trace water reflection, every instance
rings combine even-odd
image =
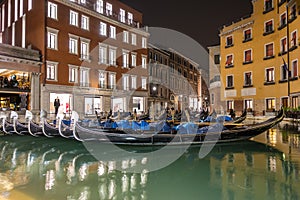
[[[163,199],[200,199],[204,197],[210,199],[300,199],[299,134],[291,133],[285,126],[277,129],[271,129],[255,139],[266,144],[253,141],[217,145],[209,155],[203,159],[199,159],[199,147],[190,148],[175,162],[169,166],[160,170],[151,172],[147,169],[148,157],[124,157],[118,160],[96,160],[85,148],[82,143],[59,138],[49,139],[41,137],[37,138],[26,136],[1,136],[0,145],[0,199],[65,199],[69,200],[122,199],[152,200]],[[142,173],[127,173],[126,169],[137,166],[143,167]],[[179,149],[171,149],[163,156],[167,157]],[[119,171],[115,169],[123,169],[126,171]]]

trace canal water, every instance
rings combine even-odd
[[[109,160],[109,152],[103,151],[103,160],[94,158],[83,143],[61,138],[52,138],[10,135],[6,136],[0,136],[0,200],[116,200],[163,200],[167,199],[178,200],[191,200],[206,199],[215,200],[268,199],[272,200],[279,199],[300,199],[300,136],[297,124],[280,123],[280,125],[268,131],[253,139],[248,141],[216,145],[210,153],[203,158],[199,158],[200,147],[193,147],[183,150],[182,154],[178,159],[167,166],[154,171],[147,169],[148,156],[138,157],[123,157],[117,160],[113,159]],[[166,159],[182,150],[179,148],[171,148],[160,157]],[[130,149],[126,148],[125,151],[134,151],[135,155],[140,152],[149,152],[149,149],[138,148]],[[137,166],[142,170],[138,172],[124,170],[133,166]]]

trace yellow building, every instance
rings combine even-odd
[[[283,106],[297,108],[300,104],[300,85],[299,74],[300,50],[299,46],[300,26],[299,8],[300,4],[300,0],[252,0],[253,10],[251,15],[222,28],[220,32],[221,63],[220,67],[222,87],[221,92],[221,100],[226,101],[226,107],[228,111],[231,107],[238,111],[245,109],[249,111],[253,111],[257,114],[269,114]],[[290,75],[289,81],[288,74]]]

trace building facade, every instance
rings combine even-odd
[[[149,101],[149,105],[154,107],[157,112],[161,111],[168,107],[170,108],[173,107],[178,110],[190,109],[193,110],[198,110],[200,105],[199,101],[202,93],[201,88],[202,79],[201,72],[199,69],[199,64],[195,62],[181,53],[173,49],[166,49],[162,48],[149,44],[149,60],[150,58],[149,73],[150,86],[149,90],[150,92]]]
[[[224,113],[222,112],[226,111],[226,106],[224,101],[221,101],[221,81],[222,81],[220,77],[220,47],[219,45],[217,46],[212,46],[208,47],[209,53],[209,85],[210,105],[210,109],[215,111],[219,114]]]
[[[268,114],[280,109],[280,106],[297,108],[299,104],[300,89],[299,84],[299,22],[299,0],[288,1],[284,0],[277,1],[273,0],[253,0],[253,13],[249,16],[222,28],[220,31],[220,38],[221,62],[220,67],[222,84],[221,95],[221,99],[226,101],[226,110],[232,108],[238,111],[245,109],[256,114]]]
[[[82,116],[95,115],[95,111],[131,111],[135,108],[142,112],[147,108],[148,85],[148,71],[147,67],[148,57],[147,45],[149,33],[142,29],[142,14],[136,10],[116,0],[107,1],[99,0],[53,0],[49,1],[29,0],[6,0],[1,5],[1,39],[3,43],[24,48],[30,47],[41,52],[42,58],[42,64],[40,73],[41,89],[41,102],[40,107],[51,113],[55,112],[53,102],[56,97],[60,98],[61,112],[68,113],[74,109]]]

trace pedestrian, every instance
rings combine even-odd
[[[54,100],[55,114],[55,116],[57,116],[59,107],[60,107],[60,101],[58,97]]]

